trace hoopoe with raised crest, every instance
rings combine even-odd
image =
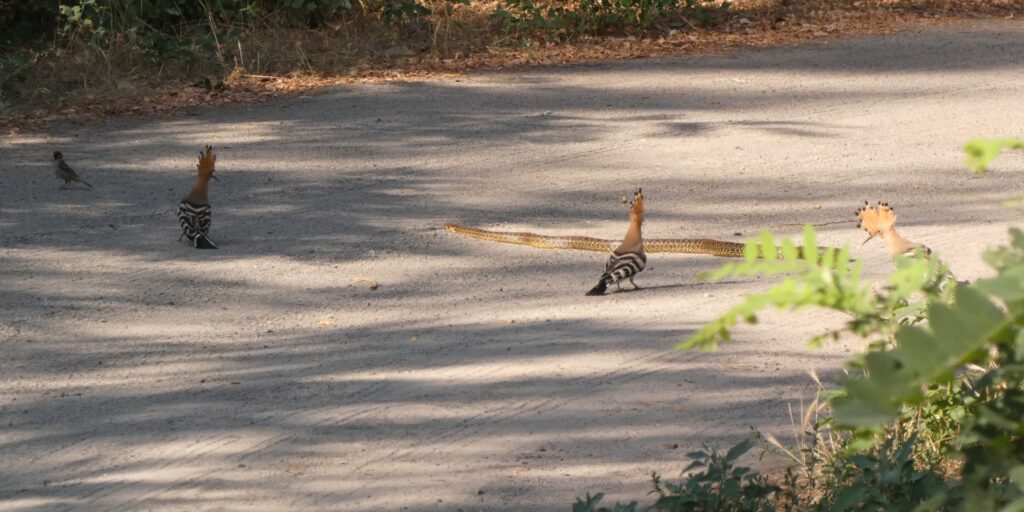
[[[211,209],[208,196],[209,183],[211,179],[219,179],[214,175],[216,158],[211,145],[207,145],[204,152],[200,152],[199,161],[197,165],[197,178],[190,192],[184,197],[179,205],[178,217],[182,232],[181,238],[186,236],[196,249],[217,249],[216,245],[208,238],[212,223]]]
[[[926,256],[930,256],[932,251],[924,245],[910,241],[897,234],[895,229],[896,215],[893,207],[889,203],[880,201],[872,208],[866,200],[864,205],[855,211],[855,215],[858,219],[858,227],[864,229],[869,235],[862,245],[876,236],[881,238],[893,256],[900,255],[912,255],[920,249]]]
[[[634,193],[634,197],[630,205],[630,223],[624,238],[617,248],[613,251],[606,265],[605,270],[596,286],[585,294],[589,296],[595,296],[604,295],[608,288],[614,284],[621,291],[621,280],[628,280],[637,289],[641,288],[634,283],[634,277],[645,268],[646,260],[642,235],[642,225],[644,218],[644,197],[639,187]]]

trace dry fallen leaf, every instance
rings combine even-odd
[[[304,464],[300,462],[293,462],[288,464],[287,469],[286,468],[287,473],[293,476],[300,476],[304,474],[306,469]]]
[[[365,278],[361,278],[356,280],[355,279],[355,283],[365,286],[372,291],[378,289],[381,285],[373,279]]]

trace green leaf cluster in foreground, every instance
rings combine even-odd
[[[861,281],[861,263],[850,260],[848,247],[837,251],[829,249],[816,251],[805,248],[817,247],[814,229],[807,225],[804,231],[803,251],[799,251],[790,240],[777,241],[769,232],[762,233],[759,242],[746,244],[744,262],[727,264],[705,278],[715,281],[733,277],[790,274],[787,278],[764,293],[748,295],[742,302],[702,328],[677,348],[714,350],[719,342],[729,341],[731,328],[741,321],[757,323],[757,313],[766,308],[793,309],[815,306],[848,313],[853,317],[848,328],[859,335],[896,329],[891,320],[902,319],[915,311],[908,298],[922,289],[936,289],[947,273],[937,259],[901,259],[897,270],[890,276],[889,285],[882,294],[872,291],[872,283]],[[760,259],[760,253],[771,254],[778,250],[780,259]],[[818,338],[814,342],[820,342],[827,336],[838,336],[837,331]]]
[[[744,261],[726,265],[706,277],[712,280],[752,276],[784,276],[765,292],[750,295],[680,344],[680,348],[711,350],[731,338],[731,330],[739,322],[755,323],[760,312],[768,308],[792,311],[814,306],[844,313],[850,317],[842,329],[814,338],[816,343],[845,334],[868,339],[868,351],[849,362],[840,390],[821,393],[797,426],[796,448],[787,448],[769,435],[763,436],[768,445],[795,462],[779,483],[772,483],[748,468],[735,466],[737,456],[751,447],[745,441],[723,456],[716,451],[692,452],[693,463],[681,483],[662,486],[658,475],[653,476],[658,501],[648,510],[671,511],[930,511],[1003,512],[1024,510],[1024,232],[1012,228],[1009,244],[983,255],[997,275],[968,284],[958,282],[935,255],[896,258],[896,268],[883,285],[862,281],[860,263],[850,260],[848,249],[817,251],[815,232],[809,226],[804,229],[804,255],[790,242],[762,232],[760,239],[747,244]],[[981,171],[1005,148],[1024,149],[1024,142],[1016,139],[974,140],[966,148],[969,166]],[[761,259],[763,254],[779,254],[779,259]],[[598,510],[596,502],[578,510]]]
[[[985,172],[990,164],[994,160],[1001,154],[1004,149],[1020,149],[1024,150],[1024,140],[1020,139],[1006,138],[998,138],[994,139],[976,139],[971,141],[963,148],[966,155],[966,164],[973,172]]]
[[[860,263],[850,260],[847,249],[800,255],[793,243],[765,234],[747,246],[747,259],[725,266],[708,276],[711,280],[758,275],[786,276],[764,293],[750,295],[680,345],[710,350],[730,338],[730,329],[740,321],[756,322],[758,313],[767,308],[790,310],[816,306],[846,313],[850,319],[843,328],[815,340],[847,333],[870,340],[869,351],[848,363],[848,374],[838,391],[827,395],[829,415],[801,428],[814,439],[791,457],[802,467],[788,472],[783,482],[772,483],[748,468],[735,466],[737,457],[751,447],[746,441],[724,455],[712,450],[690,453],[695,462],[683,472],[694,471],[678,484],[662,484],[659,476],[653,476],[658,499],[650,510],[679,511],[702,510],[740,511],[783,510],[958,510],[969,511],[1024,510],[1024,281],[1024,232],[1013,229],[1010,244],[985,255],[997,275],[971,284],[958,283],[936,256],[897,257],[896,268],[882,287],[860,279]],[[815,231],[806,227],[803,247],[816,247]],[[819,442],[825,431],[834,441],[828,450]],[[758,258],[777,251],[782,255],[778,260]]]

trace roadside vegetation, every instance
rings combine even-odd
[[[54,2],[0,1],[0,124],[33,128],[58,119],[94,118],[124,113],[149,113],[188,105],[256,100],[275,94],[309,90],[319,86],[357,80],[400,80],[480,69],[719,50],[743,45],[764,46],[828,37],[837,34],[887,32],[910,24],[979,16],[1009,17],[1020,13],[1020,0],[379,0],[61,0]]]
[[[847,373],[838,390],[821,390],[816,400],[801,412],[796,440],[783,442],[771,436],[757,434],[724,453],[708,449],[687,454],[694,461],[684,469],[683,481],[669,484],[653,474],[654,502],[643,507],[636,502],[604,507],[601,494],[577,499],[573,512],[656,510],[663,511],[933,511],[1006,512],[1024,510],[1024,231],[1011,228],[1009,244],[984,254],[985,261],[996,271],[995,277],[970,283],[958,282],[941,263],[941,255],[896,258],[896,269],[883,285],[860,280],[860,263],[851,261],[847,250],[799,259],[794,244],[766,233],[749,245],[744,262],[726,265],[706,278],[713,280],[746,276],[787,276],[764,293],[749,296],[679,346],[712,350],[730,338],[730,329],[738,322],[756,323],[758,312],[767,308],[790,310],[811,307],[826,308],[848,314],[849,320],[841,330],[810,341],[815,345],[844,334],[866,339],[868,350],[846,364]],[[983,172],[1004,149],[1024,149],[1024,139],[974,140],[966,146],[967,165],[976,172]],[[783,476],[770,478],[735,463],[757,443],[791,462]],[[785,257],[777,261],[756,259],[759,249],[773,254],[778,246]],[[803,246],[816,247],[814,230],[807,226]]]

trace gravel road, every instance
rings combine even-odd
[[[851,244],[872,279],[882,279],[892,266],[880,242],[863,245],[852,212],[864,199],[895,203],[903,235],[937,250],[962,280],[987,275],[980,251],[1003,240],[1020,215],[999,203],[1023,195],[1024,154],[1006,155],[986,177],[966,173],[960,147],[973,136],[1024,136],[1024,23],[987,21],[915,32],[716,56],[643,60],[473,75],[460,80],[344,86],[320,94],[156,119],[130,119],[0,139],[0,508],[7,510],[441,510],[566,511],[577,494],[604,491],[610,500],[644,497],[651,471],[677,476],[687,452],[706,443],[724,448],[745,437],[751,424],[787,440],[792,428],[788,409],[814,398],[813,369],[828,380],[864,343],[853,338],[815,350],[805,340],[843,321],[841,316],[811,311],[769,314],[715,353],[678,352],[672,346],[741,298],[770,284],[765,278],[707,284],[696,277],[723,262],[709,257],[653,254],[635,292],[584,298],[605,264],[602,254],[531,249],[454,237],[440,228],[444,222],[539,233],[621,237],[627,215],[619,197],[642,185],[647,197],[646,236],[741,240],[766,228],[794,237],[804,222],[824,224],[820,238],[827,244]],[[179,241],[175,207],[194,179],[196,154],[205,142],[217,147],[219,181],[212,186],[216,251],[196,251]],[[58,190],[49,155],[59,148],[96,190]]]

